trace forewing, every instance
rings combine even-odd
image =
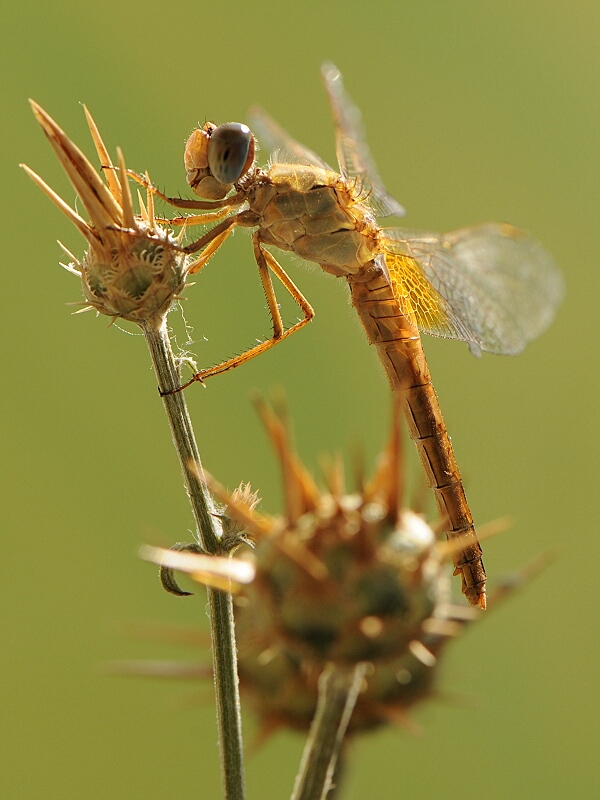
[[[416,232],[401,228],[384,230],[384,248],[388,253],[390,276],[398,292],[402,291],[402,275],[396,264],[404,258],[414,259],[420,269],[420,274],[433,289],[424,313],[417,307],[414,311],[419,327],[427,333],[466,341],[475,355],[482,350],[500,354],[518,354],[530,342],[547,329],[564,294],[563,280],[552,258],[535,239],[525,232],[508,224],[486,224],[441,235]]]
[[[322,67],[322,74],[334,120],[336,140],[336,151],[341,173],[347,179],[357,179],[368,200],[376,216],[382,217],[391,216],[404,216],[406,212],[400,203],[390,196],[379,176],[368,146],[360,112],[344,89],[340,72],[332,63],[325,63]]]
[[[265,111],[257,106],[253,106],[249,112],[250,126],[262,146],[266,149],[274,163],[294,163],[317,167],[327,170],[332,170],[317,154],[294,139]]]

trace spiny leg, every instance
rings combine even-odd
[[[191,379],[178,388],[167,394],[179,392],[197,381],[203,382],[205,379],[237,367],[266,351],[305,326],[314,317],[314,311],[306,299],[271,253],[264,249],[261,243],[259,235],[257,231],[253,236],[254,252],[259,269],[259,273],[273,322],[273,336],[242,353],[219,364],[195,374]],[[273,272],[302,310],[304,317],[285,331],[284,328],[269,270]]]
[[[312,307],[284,270],[279,263],[271,253],[262,247],[259,242],[261,252],[267,262],[269,267],[284,286],[303,312],[305,319],[290,328],[288,333],[298,329],[297,326],[302,326],[314,317],[314,311]]]
[[[176,217],[172,218],[163,218],[157,217],[155,222],[172,227],[204,225],[219,221],[231,213],[231,207],[226,207],[214,212],[207,212],[203,214]]]
[[[188,274],[195,274],[202,268],[227,238],[234,228],[238,223],[238,215],[234,215],[224,220],[209,231],[203,236],[185,247],[184,251],[190,255],[202,250],[200,257],[188,267]]]
[[[221,246],[233,230],[234,224],[233,224],[216,235],[212,242],[207,245],[199,257],[188,266],[188,275],[195,274],[200,271],[214,254]]]
[[[148,190],[168,204],[176,208],[204,210],[214,210],[226,208],[242,204],[246,199],[246,192],[240,192],[220,200],[208,201],[169,197],[158,189],[149,181],[147,177],[141,175],[130,169],[125,170],[129,176]]]
[[[282,336],[284,328],[278,303],[269,270],[269,263],[267,257],[267,251],[261,245],[258,233],[254,233],[252,239],[255,258],[258,266],[259,274],[269,309],[273,327],[273,333],[272,340],[279,340]]]
[[[202,214],[182,216],[170,219],[157,217],[154,212],[154,198],[156,191],[150,180],[148,172],[146,172],[144,178],[144,185],[146,189],[147,199],[147,210],[145,207],[141,196],[138,189],[138,194],[142,215],[149,220],[152,220],[152,224],[158,223],[172,227],[179,226],[205,225],[222,220],[225,217],[230,214],[232,210],[231,206],[225,206],[213,212],[207,212]],[[136,180],[141,177],[129,170],[130,174],[136,175]],[[108,170],[109,175],[112,172]]]

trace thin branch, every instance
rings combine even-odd
[[[243,750],[232,598],[230,593],[207,587],[211,635],[223,788],[225,800],[243,800],[245,793],[244,783]],[[218,517],[214,513],[213,503],[204,483],[202,466],[183,391],[162,397],[181,466],[185,484],[196,522],[200,545],[208,554],[224,555],[221,540],[222,533]],[[161,392],[171,391],[180,385],[180,377],[172,351],[165,317],[148,320],[141,325],[149,348]]]
[[[305,747],[291,800],[325,800],[331,788],[337,761],[366,670],[366,664],[360,663],[353,668],[340,666],[329,663],[319,679],[319,696],[317,708]]]

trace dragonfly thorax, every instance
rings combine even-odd
[[[357,201],[348,185],[334,172],[310,166],[275,164],[264,174],[262,180],[254,184],[248,194],[249,209],[257,215],[260,238],[263,242],[295,253],[304,259],[318,264],[327,271],[337,276],[349,276],[358,273],[371,263],[379,251],[378,230],[368,210]]]

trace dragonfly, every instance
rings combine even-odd
[[[307,324],[315,312],[268,248],[289,251],[347,282],[352,302],[370,342],[375,348],[394,392],[400,394],[410,435],[415,443],[449,540],[456,575],[462,575],[462,590],[471,605],[486,608],[486,577],[481,550],[461,477],[424,354],[420,332],[466,342],[473,353],[517,354],[549,326],[563,293],[562,278],[550,255],[527,232],[508,224],[489,223],[442,234],[380,225],[378,218],[405,216],[404,207],[387,192],[371,156],[360,112],[344,88],[340,71],[328,62],[321,70],[334,122],[338,170],[333,169],[315,153],[294,139],[260,108],[250,112],[251,129],[243,123],[205,124],[189,136],[184,157],[188,185],[202,200],[167,197],[139,175],[135,177],[173,207],[203,212],[170,220],[176,224],[218,223],[184,250],[198,255],[189,272],[198,272],[237,226],[253,229],[252,244],[273,325],[273,335],[231,359],[197,373],[175,391],[238,366],[280,342]],[[288,328],[284,328],[270,273],[277,277],[299,306],[304,316]],[[256,165],[257,142],[254,132],[272,155],[264,169]]]

